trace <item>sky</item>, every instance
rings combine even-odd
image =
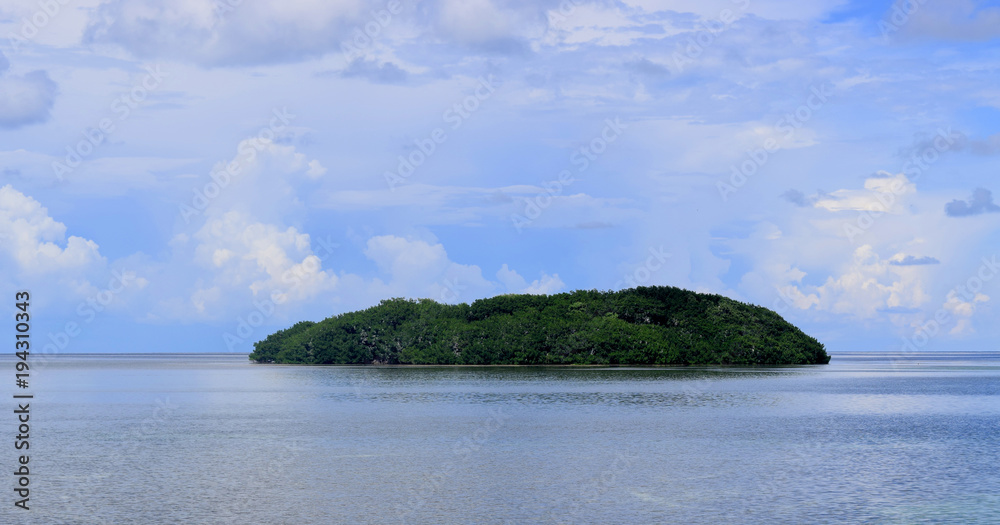
[[[243,352],[275,330],[407,296],[457,304],[505,293],[547,293],[668,284],[772,308],[834,351],[997,350],[1000,271],[1000,3],[965,0],[855,1],[695,0],[433,0],[416,2],[345,0],[1,0],[0,7],[0,289],[13,313],[16,291],[28,291],[37,352]]]

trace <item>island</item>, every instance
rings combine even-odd
[[[704,294],[667,286],[647,286],[618,291],[583,290],[546,296],[510,294],[459,304],[442,304],[429,299],[390,299],[365,310],[336,315],[319,322],[303,321],[255,343],[250,359],[257,363],[309,364],[456,365],[764,365],[827,364],[830,359],[823,345],[771,310],[712,294]]]
[[[698,293],[669,286],[646,286],[613,292],[586,290],[550,295],[502,295],[465,304],[443,304],[427,299],[388,299],[366,310],[337,315],[318,322],[302,321],[255,344],[249,359],[257,363],[309,364],[460,365],[781,365],[826,364],[831,360],[823,345],[783,319],[774,311],[718,295]]]

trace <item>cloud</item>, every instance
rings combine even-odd
[[[691,15],[681,15],[672,10],[667,12],[645,13],[621,3],[599,3],[561,2],[557,5],[553,4],[546,14],[549,22],[549,27],[542,41],[546,44],[553,45],[561,44],[570,46],[584,44],[599,46],[625,47],[642,40],[658,40],[679,31],[669,23],[668,19],[675,18],[687,21],[691,19]],[[650,73],[657,75],[666,71],[657,69],[659,65],[647,59],[638,59],[627,63],[627,67],[635,67],[634,72],[640,75]],[[653,66],[649,70],[645,66]]]
[[[118,45],[140,58],[166,58],[184,60],[208,66],[252,65],[298,61],[337,49],[354,28],[364,23],[367,11],[362,0],[334,0],[317,2],[310,0],[288,0],[281,2],[270,2],[199,0],[113,0],[100,6],[94,13],[85,32],[86,42]]]
[[[408,73],[391,62],[378,63],[377,61],[363,58],[356,58],[339,75],[345,78],[364,78],[374,83],[387,84],[402,84],[408,77]]]
[[[909,0],[896,0],[884,18],[901,30],[903,34],[911,37],[931,39],[967,41],[986,41],[1000,37],[1000,7],[992,6],[982,0],[950,0],[946,2],[924,2]]]
[[[553,294],[563,289],[565,285],[559,277],[557,273],[553,275],[544,275],[539,279],[532,282],[530,286],[522,290],[522,293],[528,294],[541,295]]]
[[[949,332],[950,335],[960,336],[972,334],[975,330],[972,322],[972,318],[978,309],[978,305],[990,302],[990,297],[980,293],[976,294],[971,297],[961,298],[958,294],[953,291],[948,296],[942,307],[956,317],[956,324]]]
[[[220,320],[252,306],[254,301],[269,300],[282,305],[279,317],[298,315],[322,302],[333,303],[342,278],[323,259],[332,252],[324,238],[314,252],[311,236],[294,226],[304,207],[298,197],[302,185],[319,180],[327,172],[317,160],[311,160],[291,145],[280,145],[269,139],[249,138],[239,142],[232,160],[215,163],[210,174],[176,179],[190,186],[177,206],[179,217],[196,229],[193,234],[176,233],[170,242],[172,260],[165,263],[149,263],[149,271],[155,273],[156,302],[150,308],[150,319],[191,320]]]
[[[815,199],[808,198],[805,194],[798,190],[792,189],[791,188],[780,196],[787,201],[801,207],[807,207],[812,205]]]
[[[388,278],[386,282],[376,279],[368,286],[368,293],[381,297],[390,296],[402,296],[418,298],[429,298],[442,302],[467,302],[492,295],[501,289],[509,293],[532,294],[551,294],[562,290],[565,285],[558,275],[541,274],[540,278],[529,283],[505,263],[496,274],[499,283],[485,279],[479,266],[458,263],[450,260],[442,244],[419,239],[408,238],[392,235],[380,235],[368,240],[364,254],[377,265],[382,274]]]
[[[946,204],[945,209],[946,216],[955,217],[960,217],[978,215],[985,213],[993,213],[1000,212],[1000,207],[994,203],[991,191],[984,188],[978,188],[973,191],[971,198],[967,201],[956,199]]]
[[[95,311],[113,310],[121,312],[128,310],[149,282],[137,272],[140,268],[129,261],[119,260],[109,264],[95,241],[79,236],[67,235],[68,226],[49,215],[49,211],[36,200],[7,185],[0,188],[0,288],[9,290],[20,289],[30,290],[34,299],[33,306],[47,312],[43,319],[75,318],[86,323],[91,322],[78,310],[82,300],[99,301]]]
[[[911,255],[905,255],[907,256],[897,259],[890,259],[889,264],[897,266],[905,266],[928,265],[940,264],[939,260],[930,256],[918,257]]]
[[[432,277],[443,274],[449,262],[444,246],[439,243],[432,244],[421,240],[411,240],[391,235],[384,235],[368,239],[365,255],[376,263],[380,270],[388,274],[394,279],[409,281],[427,280],[428,275]]]
[[[487,0],[439,0],[414,8],[403,1],[401,12],[388,13],[386,2],[373,0],[288,0],[280,3],[227,0],[110,0],[94,10],[84,33],[84,42],[116,45],[143,59],[160,58],[183,60],[206,66],[239,66],[295,62],[341,51],[343,46],[355,45],[358,38],[369,39],[364,51],[371,52],[393,48],[401,49],[414,42],[455,45],[491,54],[525,54],[531,52],[530,39],[543,35],[546,27],[544,8],[530,3]],[[383,74],[394,78],[399,72],[389,65]]]
[[[459,44],[490,52],[504,54],[525,54],[530,48],[525,38],[527,32],[541,34],[545,26],[542,10],[538,7],[519,10],[508,6],[502,6],[492,0],[440,0],[437,4],[438,13],[436,24],[437,33]]]
[[[393,235],[379,235],[368,239],[362,252],[374,265],[376,272],[370,276],[335,271],[330,256],[339,249],[328,239],[315,240],[298,229],[259,222],[246,214],[233,211],[211,219],[193,236],[177,235],[172,243],[178,261],[193,261],[193,267],[169,268],[162,266],[158,282],[171,284],[184,291],[179,294],[174,290],[158,290],[158,294],[173,293],[156,307],[154,317],[164,319],[222,320],[251,307],[256,302],[270,300],[280,306],[279,318],[289,319],[306,315],[329,315],[334,307],[364,308],[388,297],[428,298],[443,303],[468,302],[493,295],[504,288],[502,284],[484,278],[479,266],[452,262],[441,243]],[[543,274],[530,284],[505,265],[498,277],[507,282],[509,291],[514,293],[545,294],[557,292],[565,286],[558,275]]]
[[[808,308],[814,306],[817,310],[852,316],[860,319],[873,318],[886,309],[916,308],[928,299],[919,276],[902,274],[890,269],[890,262],[880,259],[871,245],[863,245],[854,251],[853,260],[837,274],[830,275],[823,284],[818,286],[792,285],[782,292],[793,298],[797,308]]]
[[[371,259],[388,279],[381,293],[396,296],[405,296],[419,298],[429,298],[444,302],[455,302],[466,301],[492,294],[496,288],[496,284],[484,278],[479,266],[459,264],[450,260],[442,244],[390,235],[382,235],[369,239],[364,254]]]
[[[75,273],[104,262],[95,242],[78,236],[66,237],[66,226],[62,223],[55,221],[38,201],[7,185],[0,188],[0,240],[0,252],[12,260],[18,272],[31,275]]]
[[[814,207],[834,211],[883,211],[896,214],[903,212],[902,199],[899,197],[916,194],[916,186],[903,174],[890,175],[881,171],[878,175],[867,178],[864,185],[865,190],[838,190],[822,196],[815,202]]]
[[[515,271],[510,269],[505,263],[496,274],[499,281],[505,286],[507,293],[546,295],[556,293],[563,289],[565,285],[557,274],[549,275],[543,273],[540,279],[534,281],[530,284],[520,275]]]
[[[305,154],[298,152],[295,146],[278,144],[268,139],[250,138],[241,141],[235,149],[237,154],[230,161],[217,163],[210,171],[222,182],[218,183],[206,173],[193,181],[188,194],[188,200],[179,206],[181,216],[188,222],[198,215],[217,216],[232,211],[240,211],[262,222],[279,224],[288,213],[301,211],[303,207],[298,198],[298,188],[304,181],[316,181],[326,174],[326,168],[316,159],[310,160]],[[221,189],[210,190],[205,188],[221,186]],[[204,196],[213,194],[214,198],[209,199]]]
[[[801,2],[792,4],[779,0],[734,1],[730,0],[675,0],[667,3],[660,0],[623,0],[624,5],[639,7],[649,12],[660,11],[667,9],[679,12],[692,13],[699,15],[703,19],[718,19],[722,11],[727,9],[738,14],[744,11],[762,18],[775,20],[786,19],[803,19],[820,18],[846,3],[845,0],[819,0],[811,2]]]
[[[197,264],[213,270],[213,277],[208,286],[201,288],[194,293],[192,301],[197,311],[204,313],[211,303],[221,299],[220,291],[236,289],[249,289],[255,297],[270,297],[276,293],[282,302],[288,300],[299,301],[313,297],[336,286],[338,279],[336,275],[322,270],[322,262],[311,250],[309,236],[291,227],[285,228],[253,221],[248,215],[233,211],[208,221],[193,237],[198,243],[194,250],[194,259]]]
[[[391,190],[334,190],[323,196],[321,205],[339,210],[377,210],[389,208],[406,208],[406,221],[420,224],[482,224],[487,220],[500,220],[514,228],[609,228],[637,218],[639,213],[630,199],[594,197],[583,193],[551,196],[548,188],[531,185],[517,185],[498,187],[478,187],[444,186],[415,183],[408,183]]]
[[[53,106],[57,91],[57,84],[51,80],[45,71],[33,71],[21,76],[9,74],[9,63],[4,55],[0,52],[0,128],[6,128],[11,129],[46,121],[50,115],[50,111]]]
[[[855,323],[857,329],[912,334],[935,315],[935,302],[943,300],[954,281],[958,266],[967,264],[970,257],[977,257],[995,231],[988,221],[955,230],[955,225],[940,219],[946,190],[932,187],[916,190],[905,176],[882,173],[866,178],[864,191],[849,187],[819,197],[815,206],[783,207],[780,213],[769,214],[749,236],[744,228],[722,233],[734,250],[733,265],[743,274],[738,290],[756,302],[786,311],[795,321],[818,327],[817,334],[829,329],[829,339],[836,341],[838,325]],[[972,318],[952,334],[967,333],[976,319]],[[810,196],[791,192],[786,197],[807,202]],[[848,225],[863,233],[844,235]],[[975,315],[987,320],[985,311]],[[970,306],[954,305],[970,312]],[[769,235],[772,230],[780,231],[781,235]]]
[[[912,145],[901,150],[901,156],[908,159],[925,155],[932,159],[936,154],[943,154],[949,151],[956,152],[967,151],[976,155],[990,156],[1000,154],[1000,132],[980,138],[975,138],[963,132],[949,129],[940,129],[935,135],[921,134]]]
[[[912,314],[919,313],[923,310],[916,308],[911,308],[899,306],[894,307],[890,307],[880,308],[877,311],[881,313],[894,314]]]
[[[969,150],[976,154],[983,155],[993,155],[1000,154],[1000,132],[989,136],[984,139],[980,140],[973,139],[968,141],[968,146]]]
[[[971,219],[955,232],[955,221],[941,220],[941,206],[990,182],[989,154],[1000,152],[1000,139],[974,108],[1000,104],[989,46],[889,46],[871,37],[886,6],[857,10],[840,0],[792,4],[775,0],[625,0],[621,2],[442,0],[408,3],[368,45],[357,44],[364,58],[343,59],[340,50],[387,0],[289,0],[282,2],[223,0],[87,0],[73,15],[89,19],[84,48],[78,47],[82,29],[65,48],[37,40],[26,52],[41,60],[62,93],[52,113],[64,135],[39,128],[15,134],[0,157],[1,180],[82,221],[48,242],[71,254],[69,232],[95,239],[107,253],[143,249],[163,268],[148,302],[178,298],[177,320],[231,321],[258,297],[278,289],[296,306],[277,315],[310,319],[400,295],[452,302],[498,293],[550,293],[564,286],[606,286],[639,264],[626,254],[663,243],[678,255],[648,281],[736,295],[772,306],[776,287],[787,288],[791,313],[810,331],[826,320],[850,328],[830,337],[860,340],[863,327],[910,322],[904,314],[931,304],[909,291],[920,286],[939,306],[956,272],[994,238],[991,221]],[[51,186],[51,162],[71,136],[97,123],[88,116],[128,83],[119,71],[137,58],[156,58],[176,65],[186,103],[160,115],[136,114],[102,156],[80,166],[64,188]],[[467,96],[471,78],[495,73],[503,87],[416,175],[389,192],[382,177],[447,108]],[[901,159],[895,153],[916,131],[948,124],[978,140],[959,138],[915,192],[916,176],[856,178],[882,167],[896,167],[934,146],[935,134]],[[305,108],[302,140],[278,139],[261,149],[238,141],[258,110],[293,100]],[[553,199],[543,182],[578,166],[571,155],[597,136],[602,120],[621,114],[631,129]],[[736,195],[723,204],[711,184],[748,160],[770,139],[780,147]],[[176,209],[210,188],[209,167],[216,160],[237,161],[243,169],[188,223]],[[325,259],[315,241],[324,234],[339,235],[350,252],[343,261]],[[136,208],[135,243],[115,235],[112,221]],[[835,105],[819,109],[810,100],[813,86],[836,86]],[[738,21],[719,33],[704,30],[727,8]],[[855,261],[852,253],[862,243],[881,257]],[[678,75],[674,53],[698,54]],[[167,247],[168,238],[182,231],[189,237],[182,248]],[[280,278],[287,271],[302,273],[301,282],[288,285]],[[17,30],[21,14],[0,20],[1,27]],[[282,67],[230,68],[311,60]],[[501,251],[472,249],[485,239]],[[321,159],[333,176],[319,179]],[[82,215],[94,205],[113,212]],[[536,246],[533,250],[502,250],[513,245]],[[250,147],[256,159],[235,155]],[[946,173],[961,173],[965,188]],[[941,103],[927,111],[928,95]],[[845,235],[847,225],[864,231]],[[43,33],[63,33],[55,24]]]
[[[661,77],[670,75],[670,70],[664,65],[651,61],[646,58],[642,58],[627,62],[626,61],[625,68],[637,74],[656,77]]]

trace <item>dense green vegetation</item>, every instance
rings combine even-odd
[[[723,364],[746,365],[771,364],[826,364],[829,360],[823,345],[768,309],[738,302],[718,295],[701,294],[673,287],[642,287],[616,292],[579,291],[548,296],[526,295],[503,295],[466,304],[448,305],[428,300],[391,299],[365,310],[338,315],[316,323],[304,321],[255,343],[250,359],[262,363],[347,364],[511,364],[534,365],[546,364],[665,365]]]

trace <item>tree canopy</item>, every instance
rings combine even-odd
[[[610,292],[592,290],[548,295],[502,295],[465,304],[441,304],[429,299],[390,299],[368,309],[334,316],[320,322],[302,321],[255,344],[250,359],[258,363],[347,364],[549,365],[554,364],[633,365],[715,365],[825,364],[830,361],[823,345],[770,310],[717,295],[697,293],[673,287],[653,286]]]

